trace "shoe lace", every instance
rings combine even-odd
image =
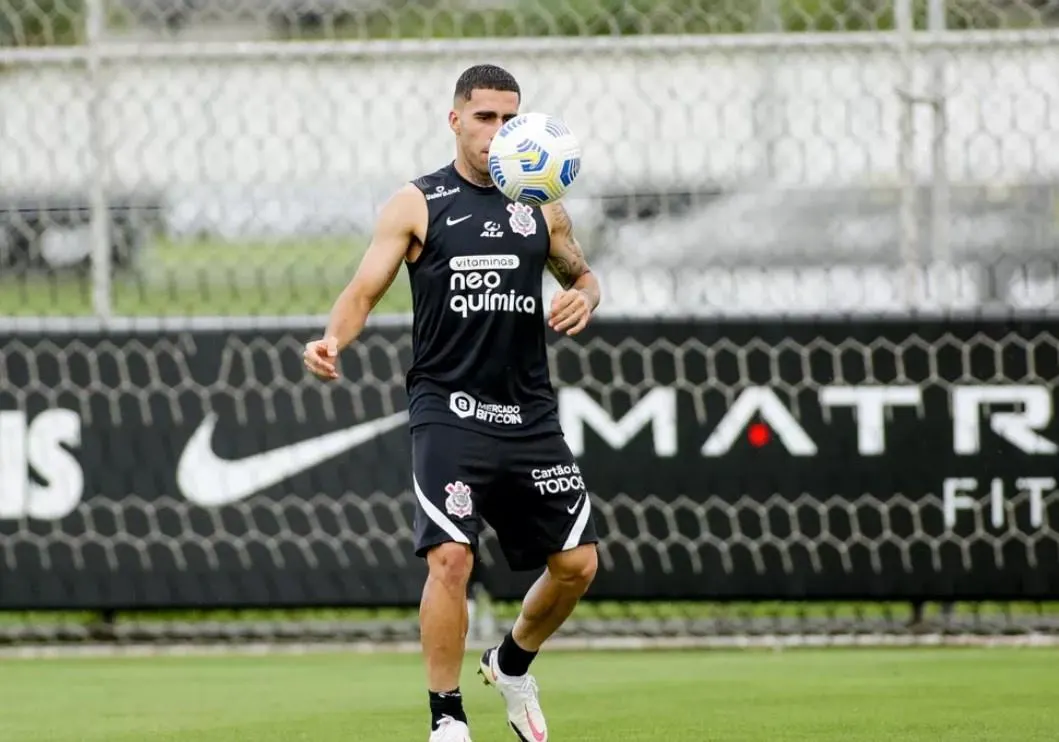
[[[515,686],[519,695],[524,697],[526,703],[533,706],[536,710],[540,710],[538,696],[539,691],[537,683],[534,677],[528,673],[517,680]]]
[[[442,739],[453,740],[458,738],[451,736],[457,734],[456,727],[457,721],[453,717],[445,715],[438,720],[437,732],[441,733]]]

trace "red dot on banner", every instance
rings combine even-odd
[[[756,447],[761,447],[767,444],[771,438],[771,432],[766,424],[760,423],[756,423],[749,426],[747,435],[750,444]]]

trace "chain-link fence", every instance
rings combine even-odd
[[[18,567],[40,554],[69,559],[68,544],[95,543],[128,560],[149,552],[139,528],[183,528],[185,520],[153,518],[158,501],[182,517],[191,509],[184,500],[140,500],[169,488],[167,468],[205,409],[213,367],[191,374],[182,363],[204,346],[195,333],[252,326],[318,326],[293,317],[325,313],[367,246],[378,205],[402,182],[449,162],[454,146],[445,122],[455,78],[469,64],[492,61],[511,69],[524,89],[523,110],[545,110],[565,119],[584,144],[584,168],[567,204],[607,296],[600,312],[615,316],[765,314],[1051,311],[1059,301],[1059,0],[182,0],[0,0],[0,313],[9,316],[78,315],[77,331],[94,327],[97,317],[209,315],[209,322],[153,326],[181,372],[167,377],[168,351],[151,354],[151,338],[39,338],[39,348],[20,335],[4,348],[0,370],[24,369],[25,384],[0,378],[8,427],[26,439],[20,467],[37,460],[29,403],[110,410],[110,424],[135,443],[155,435],[158,477],[128,476],[106,497],[81,505],[84,521],[8,518],[7,561]],[[946,605],[941,612],[907,604],[607,603],[588,604],[564,630],[567,637],[667,637],[721,642],[761,635],[912,633],[917,630],[998,635],[1059,632],[1054,604]],[[349,611],[149,614],[113,623],[110,615],[1,615],[0,642],[175,639],[372,641],[416,638],[415,611],[367,608]],[[927,384],[947,362],[960,380],[1055,384],[1054,342],[999,330],[997,344],[911,342],[909,356],[931,358],[921,377],[896,379]],[[218,398],[302,399],[301,375],[267,381],[234,372],[219,381]],[[766,347],[754,339],[736,350],[736,387],[786,384],[779,370],[752,374],[743,367],[754,353],[781,355],[788,342]],[[481,598],[472,634],[493,636],[518,608]],[[981,359],[1036,348],[1027,373],[976,368]],[[376,311],[405,314],[411,306],[403,273]],[[200,393],[205,401],[171,426],[151,417]],[[272,524],[235,521],[233,538],[270,541]],[[649,540],[652,511],[635,498],[629,527]],[[616,360],[615,385],[628,384],[633,398],[658,380],[654,371],[631,383]],[[811,338],[850,362],[874,340],[848,346]],[[9,456],[0,470],[26,492],[41,486],[11,469]],[[263,512],[308,499],[292,489],[283,500],[256,502]],[[117,460],[110,449],[95,452],[99,472]],[[876,382],[889,366],[863,363]],[[397,371],[369,378],[401,386]],[[169,326],[197,339],[169,341]],[[140,382],[162,401],[144,402]],[[630,350],[615,340],[615,359]]]
[[[616,314],[946,310],[1055,307],[1058,301],[1056,187],[1059,176],[1059,3],[1052,0],[756,0],[665,0],[661,2],[522,0],[381,1],[9,0],[0,3],[0,294],[5,314],[242,315],[322,313],[355,266],[380,202],[402,182],[447,162],[454,149],[445,121],[455,76],[468,64],[491,60],[509,67],[525,88],[524,110],[545,110],[564,117],[584,143],[586,167],[568,203],[597,270],[609,289],[604,311]],[[378,311],[405,312],[409,300],[403,274]]]

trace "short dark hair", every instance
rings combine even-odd
[[[454,97],[465,101],[470,100],[473,90],[480,89],[514,92],[521,97],[520,87],[513,75],[503,68],[489,64],[483,64],[470,67],[461,74],[456,83]]]

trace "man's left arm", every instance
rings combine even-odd
[[[573,225],[568,213],[559,201],[542,207],[549,227],[550,243],[547,267],[563,289],[553,297],[548,325],[556,331],[574,335],[580,332],[588,323],[601,298],[599,282],[591,270],[573,231]]]

